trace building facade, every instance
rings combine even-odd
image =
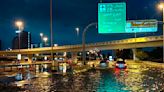
[[[20,46],[20,49],[27,49],[27,48],[31,48],[31,33],[30,32],[22,31],[22,32],[20,32],[20,36],[18,32],[17,35],[13,38],[13,40],[12,40],[12,49],[19,49],[19,46]],[[19,39],[21,39],[19,40]],[[20,45],[19,44],[20,43]],[[20,42],[19,42],[20,41]]]

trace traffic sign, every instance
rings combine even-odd
[[[142,32],[156,32],[158,28],[158,21],[155,19],[150,19],[148,20],[131,20],[127,21],[126,26],[126,33],[134,33],[137,32],[135,33]]]
[[[98,32],[101,33],[125,33],[126,19],[126,3],[122,2],[120,3],[99,3],[98,6]]]

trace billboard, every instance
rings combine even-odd
[[[127,21],[126,26],[126,33],[131,33],[146,32],[156,32],[158,27],[158,21],[154,19],[149,19],[151,20],[131,20]]]
[[[98,32],[101,33],[125,33],[126,19],[126,3],[122,2],[123,3],[99,3],[98,6]]]

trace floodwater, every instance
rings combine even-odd
[[[53,74],[45,72],[39,73],[37,78],[35,78],[28,80],[29,84],[22,86],[21,89],[17,89],[17,91],[19,90],[23,92],[25,91],[34,92],[56,92],[54,91],[63,92],[159,92],[163,90],[164,90],[164,69],[158,67],[158,68],[153,67],[149,67],[142,65],[137,65],[135,66],[130,66],[128,69],[124,70],[117,69],[113,68],[109,69],[101,70],[92,69],[82,73],[76,74],[61,75]],[[6,90],[13,87],[9,86],[3,89],[4,92],[8,92],[4,90]],[[13,92],[14,92],[14,90],[10,91]],[[1,89],[0,89],[1,91],[3,90]]]

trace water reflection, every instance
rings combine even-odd
[[[126,86],[117,80],[120,79],[121,79],[122,73],[121,75],[121,71],[117,71],[114,73],[118,74],[118,75],[114,75],[113,71],[114,72],[112,69],[110,70],[101,71],[100,81],[99,84],[99,88],[96,90],[99,92],[109,91],[110,92],[128,92],[128,90],[124,90],[122,89]],[[116,78],[115,76],[116,76],[118,77]]]
[[[96,90],[96,88],[94,87],[98,86],[98,79],[94,76],[99,76],[99,73],[95,71],[91,72],[86,72],[81,74],[73,75],[70,74],[70,75],[64,77],[61,75],[53,75],[52,79],[53,87],[52,86],[51,91],[60,91],[75,92],[73,91],[77,92],[81,92],[81,91],[83,92]]]
[[[115,76],[118,82],[120,82],[126,85],[127,86],[123,89],[125,90],[129,90],[133,92],[157,92],[163,89],[164,87],[164,73],[162,67],[161,69],[159,68],[148,67],[144,65],[138,65],[137,67],[139,68],[130,68],[125,71],[126,70],[119,70],[115,69]]]
[[[127,86],[122,89],[126,90],[130,90],[136,92],[137,91],[141,92],[143,91],[139,89],[143,89],[141,85],[142,85],[142,77],[143,77],[140,71],[140,70],[133,69],[123,70],[117,70],[116,68],[115,72],[117,81]]]

